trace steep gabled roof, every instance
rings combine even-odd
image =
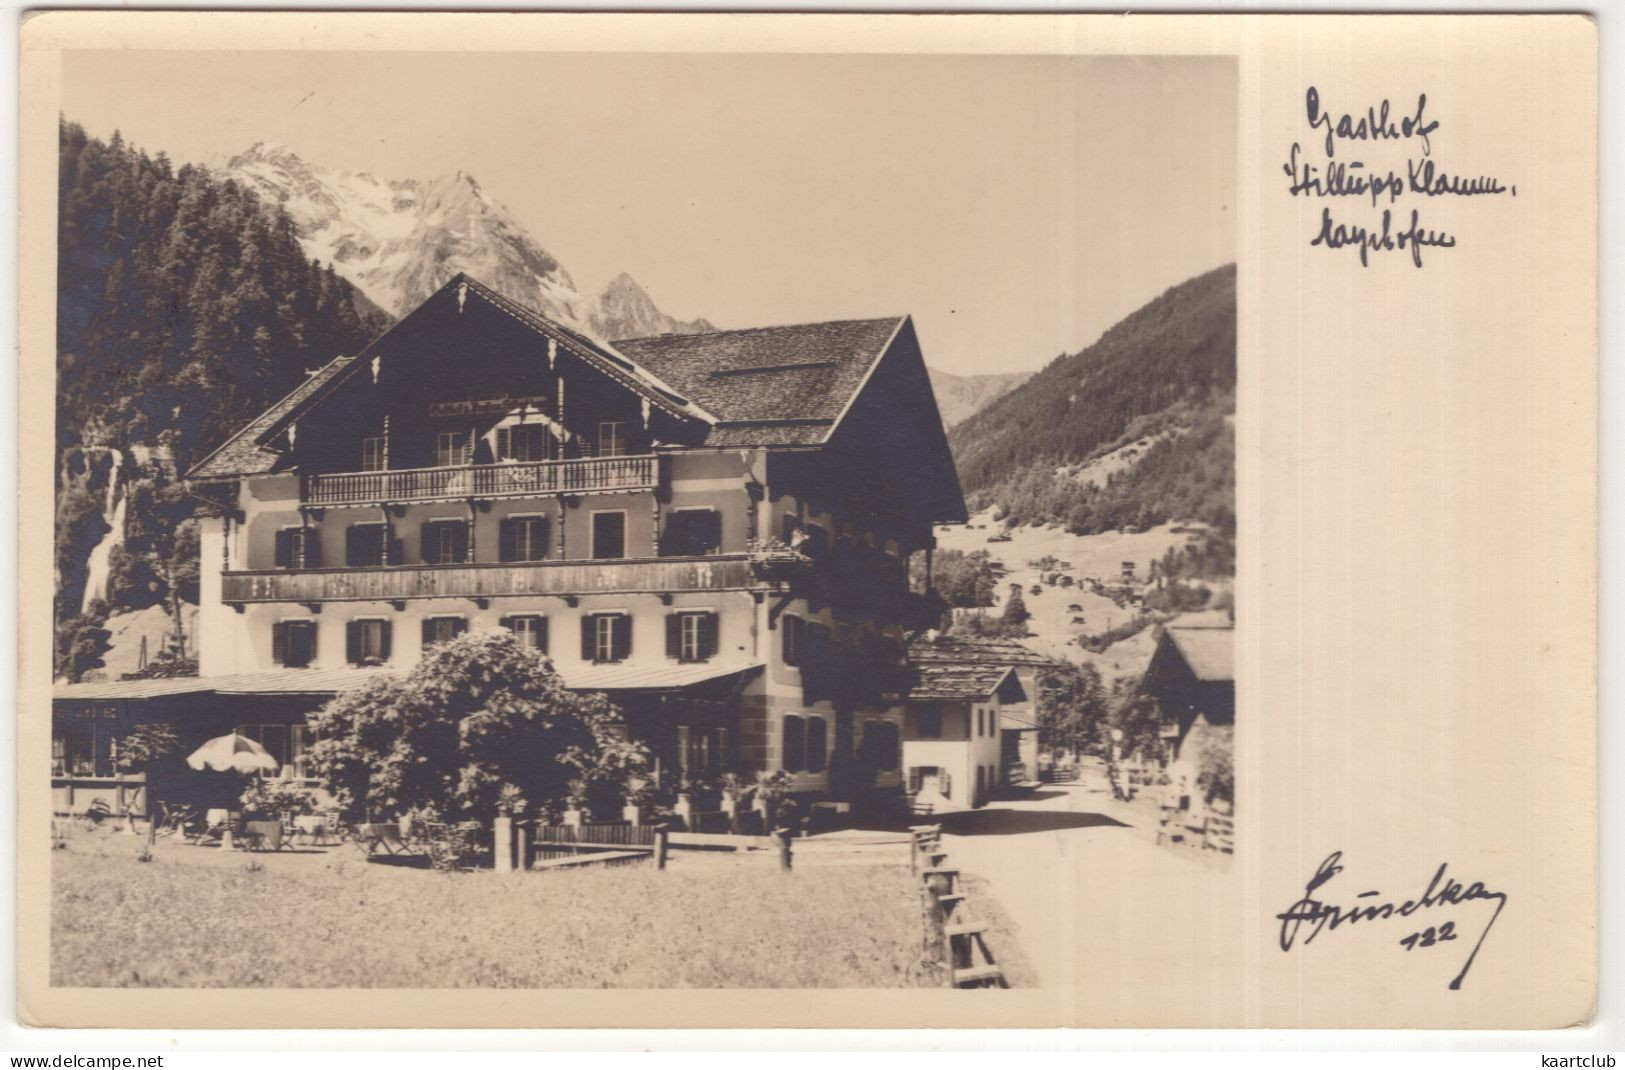
[[[267,445],[287,424],[317,404],[335,387],[367,365],[367,360],[391,334],[404,328],[419,311],[440,300],[482,299],[540,335],[555,342],[602,373],[676,417],[714,423],[710,414],[603,342],[559,324],[459,273],[415,309],[354,356],[336,358],[244,427],[189,472],[190,479],[216,479],[273,472],[279,453]]]
[[[187,477],[193,479],[211,479],[272,471],[280,454],[264,445],[285,422],[319,396],[355,361],[354,357],[341,356],[334,359],[310,376],[286,396],[246,425],[212,453],[192,468]]]
[[[889,317],[617,340],[614,346],[706,409],[716,419],[707,441],[708,446],[815,445],[826,441],[907,318]]]
[[[953,636],[921,636],[909,641],[906,659],[917,671],[917,681],[906,696],[912,700],[971,699],[984,698],[994,693],[1008,674],[1018,666],[1043,666],[1050,660],[1013,640],[968,638]]]
[[[1196,679],[1205,683],[1234,682],[1233,662],[1234,632],[1232,627],[1204,626],[1180,626],[1170,625],[1164,630],[1169,641],[1189,667]]]

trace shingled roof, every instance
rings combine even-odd
[[[1197,680],[1209,683],[1234,682],[1233,663],[1234,632],[1232,627],[1202,626],[1180,626],[1170,625],[1165,630],[1169,640],[1190,668]]]
[[[338,377],[341,372],[353,363],[355,357],[339,356],[323,366],[287,395],[245,426],[190,471],[188,479],[214,479],[272,471],[280,454],[262,444],[277,426],[300,409]]]
[[[734,446],[822,444],[904,323],[905,316],[615,340],[613,346],[703,407],[717,419],[706,441],[708,445]]]
[[[912,700],[974,699],[984,698],[993,693],[1015,666],[1043,666],[1050,661],[1013,640],[1003,639],[977,639],[948,636],[920,636],[908,644],[907,659],[917,672],[917,681],[906,696]]]

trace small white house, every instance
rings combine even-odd
[[[936,812],[983,806],[996,790],[1036,778],[1037,732],[1037,671],[1047,660],[1014,641],[926,635],[910,642],[907,656],[917,675],[906,702],[903,742],[903,765],[908,787],[919,803],[931,805]]]

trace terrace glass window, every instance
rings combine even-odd
[[[499,556],[501,561],[540,561],[548,557],[549,525],[547,518],[536,516],[507,517],[501,524],[499,538]]]
[[[439,432],[436,437],[436,465],[440,467],[462,466],[470,463],[470,435],[463,431]]]
[[[468,530],[466,521],[458,519],[439,519],[426,522],[421,526],[421,559],[424,564],[450,564],[461,563],[466,560]]]
[[[617,559],[626,557],[626,513],[621,511],[593,513],[592,518],[592,557],[596,559]]]
[[[346,531],[346,564],[350,567],[380,567],[386,563],[385,551],[389,528],[383,523],[352,524]],[[398,549],[392,544],[389,558],[398,560]]]
[[[361,470],[366,472],[387,470],[388,465],[387,436],[370,436],[361,439]]]
[[[626,456],[630,451],[626,423],[622,421],[612,421],[598,423],[597,446],[597,455],[601,457]]]
[[[720,552],[722,537],[720,512],[712,508],[674,509],[667,514],[660,552],[666,556],[702,556]]]
[[[275,566],[279,568],[300,569],[321,567],[320,541],[318,529],[305,527],[290,527],[278,530],[275,534]]]
[[[519,425],[496,429],[496,455],[499,460],[522,462],[546,461],[550,459],[552,450],[552,436],[546,427],[538,425]]]

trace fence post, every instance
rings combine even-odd
[[[526,871],[530,870],[531,852],[531,823],[527,821],[520,821],[515,823],[515,837],[516,841],[515,866],[518,871]]]
[[[493,821],[493,848],[494,868],[497,873],[513,873],[513,819],[507,815],[499,815]]]
[[[666,868],[668,858],[669,836],[667,825],[662,824],[655,829],[654,849],[656,868],[662,870]]]
[[[792,832],[789,828],[779,829],[777,834],[780,840],[780,869],[789,872],[792,868],[792,851],[791,842]]]

